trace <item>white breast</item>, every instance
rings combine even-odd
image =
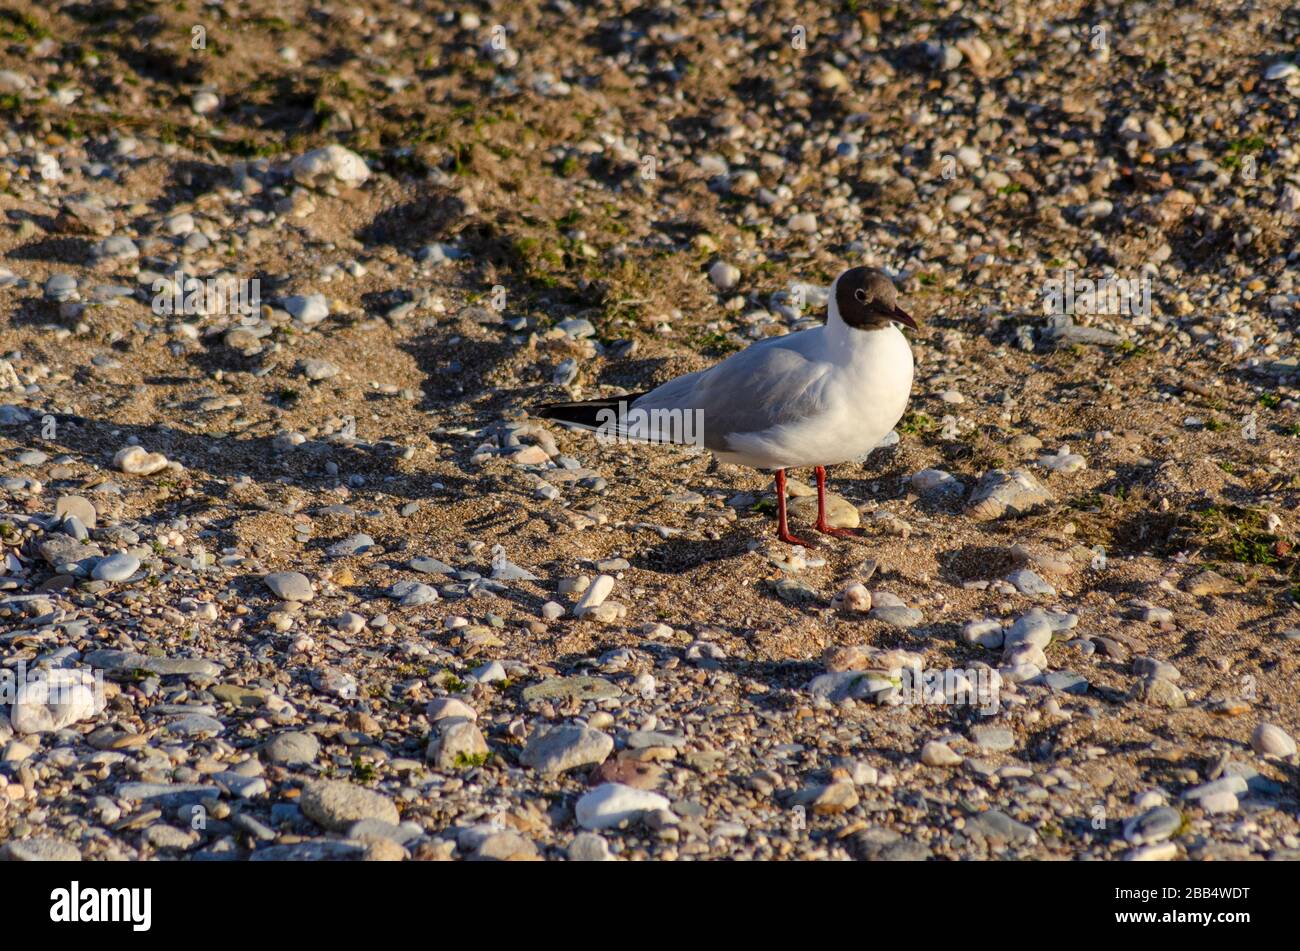
[[[840,326],[828,326],[821,357],[829,366],[819,381],[818,410],[799,420],[792,420],[762,431],[732,434],[727,441],[727,451],[715,452],[721,461],[764,469],[835,465],[858,458],[875,448],[899,421],[907,405],[913,377],[913,359],[909,344],[900,330],[893,326],[870,333]]]

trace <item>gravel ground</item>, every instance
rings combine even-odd
[[[1300,491],[1300,366],[1297,362],[1300,20],[1280,1],[1228,2],[569,3],[47,2],[0,10],[0,665],[0,857],[12,859],[1297,859],[1300,579],[1295,549]],[[886,268],[924,329],[911,337],[918,371],[908,414],[880,449],[832,472],[836,521],[864,531],[805,551],[777,543],[771,479],[689,449],[606,444],[528,416],[538,403],[635,393],[761,339],[822,322],[826,284],[854,264]],[[1121,304],[1086,289],[1109,279],[1141,291]]]

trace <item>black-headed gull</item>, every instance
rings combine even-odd
[[[818,496],[817,531],[837,535],[853,534],[853,530],[828,526],[825,511],[826,467],[859,458],[877,446],[903,416],[914,376],[911,347],[897,324],[917,329],[916,321],[896,304],[896,287],[883,271],[857,266],[840,274],[830,288],[827,322],[822,326],[757,342],[708,369],[678,377],[650,391],[618,398],[542,405],[535,410],[538,416],[606,435],[650,442],[695,442],[710,450],[721,461],[775,472],[779,519],[778,536],[783,542],[811,547],[810,543],[790,534],[787,522],[785,469],[814,466]]]

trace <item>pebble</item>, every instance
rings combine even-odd
[[[263,582],[270,591],[283,600],[294,602],[310,602],[315,596],[315,590],[309,579],[300,572],[292,571],[270,573],[263,577]]]
[[[86,528],[92,530],[97,526],[97,518],[98,514],[94,504],[84,497],[75,495],[63,495],[57,499],[55,509],[56,517],[61,518],[74,517]]]
[[[925,765],[933,767],[954,767],[960,765],[963,761],[963,757],[955,752],[945,744],[937,741],[928,741],[921,750],[921,760]]]
[[[971,518],[984,521],[1026,515],[1045,507],[1054,501],[1053,497],[1030,473],[1019,469],[1010,471],[995,469],[982,476],[969,498],[967,511]]]
[[[1183,816],[1179,811],[1170,807],[1161,805],[1150,809],[1130,819],[1124,824],[1122,833],[1125,840],[1136,845],[1150,844],[1170,838],[1183,826]]]
[[[1011,584],[1022,594],[1035,597],[1056,597],[1057,593],[1056,589],[1046,581],[1035,571],[1025,568],[1013,570],[1005,579]]]
[[[845,613],[865,613],[870,611],[872,607],[872,595],[865,585],[856,582],[847,586],[834,596],[831,602],[832,609]]]
[[[473,708],[459,699],[448,697],[441,697],[430,700],[426,707],[426,716],[433,724],[441,720],[456,718],[472,721],[477,718],[477,713]]]
[[[421,606],[434,603],[440,599],[437,590],[431,586],[423,583],[407,580],[397,582],[389,588],[388,595],[404,607]]]
[[[168,467],[169,463],[168,459],[160,453],[151,453],[139,446],[129,446],[117,451],[113,461],[114,466],[122,472],[137,475],[152,475]]]
[[[720,260],[713,264],[708,273],[710,279],[719,291],[730,291],[738,285],[741,275],[740,269],[727,262]]]
[[[276,734],[264,747],[263,754],[271,762],[289,766],[310,764],[314,762],[319,755],[320,743],[312,733],[297,731]]]
[[[935,469],[923,469],[912,475],[910,482],[911,486],[921,497],[938,498],[961,498],[965,493],[965,486],[951,474],[943,470]]]
[[[285,310],[296,320],[308,326],[313,326],[325,320],[330,314],[330,310],[327,298],[322,294],[289,296],[282,302]]]
[[[35,837],[27,839],[12,839],[0,847],[0,855],[5,861],[16,862],[80,862],[83,856],[77,847],[68,842],[50,837]]]
[[[617,827],[625,823],[633,824],[650,812],[669,809],[670,801],[662,795],[628,786],[620,783],[606,783],[580,796],[575,808],[576,819],[585,830],[594,831]]]
[[[611,575],[601,574],[587,587],[583,595],[574,608],[574,616],[578,618],[584,618],[593,612],[604,603],[612,591],[616,581]]]
[[[342,558],[362,553],[375,546],[374,540],[368,534],[358,533],[341,540],[328,547],[325,553],[331,558]]]
[[[539,731],[532,736],[519,759],[523,765],[547,774],[556,774],[584,766],[598,765],[606,759],[613,749],[613,739],[603,732],[579,726],[562,725]]]
[[[567,848],[566,853],[570,861],[588,862],[607,861],[615,861],[614,857],[610,854],[609,845],[606,839],[598,834],[590,832],[583,832],[575,836]]]
[[[978,726],[972,729],[972,738],[981,749],[991,752],[1003,752],[1014,748],[1016,741],[1015,734],[1009,729],[985,726]]]
[[[341,371],[337,364],[325,359],[317,358],[310,358],[303,361],[302,366],[302,372],[311,381],[325,381],[338,376]]]
[[[1062,475],[1075,473],[1086,468],[1087,464],[1085,459],[1080,455],[1071,452],[1068,446],[1063,446],[1054,454],[1039,456],[1038,463],[1045,468]]]
[[[994,842],[1018,845],[1029,845],[1038,842],[1038,835],[1032,827],[1014,820],[1000,810],[992,809],[981,812],[969,820],[968,826]]]
[[[141,564],[140,559],[126,553],[120,552],[109,556],[99,561],[91,572],[92,579],[112,582],[119,582],[127,580],[139,570]]]
[[[387,796],[346,781],[325,779],[312,781],[306,784],[298,801],[303,814],[329,831],[343,831],[356,822],[368,819],[397,824],[400,818],[397,808]]]
[[[490,750],[480,730],[472,721],[459,718],[444,718],[437,722],[437,732],[430,740],[426,750],[426,758],[439,769],[445,771],[457,771],[468,768],[481,762],[490,754]]]
[[[891,626],[903,629],[912,628],[922,623],[924,619],[922,612],[916,609],[904,606],[878,606],[871,608],[867,616],[871,619],[881,621]]]
[[[1295,755],[1297,751],[1296,741],[1285,731],[1273,724],[1265,722],[1260,722],[1252,733],[1250,740],[1252,749],[1261,756],[1284,759]]]
[[[323,148],[315,149],[295,158],[290,164],[290,171],[295,181],[307,187],[325,189],[336,183],[349,187],[358,187],[370,178],[370,171],[362,157],[348,149],[338,145],[330,145]]]

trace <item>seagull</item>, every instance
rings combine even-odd
[[[839,536],[857,534],[856,530],[828,526],[825,512],[826,468],[866,455],[894,428],[906,409],[913,379],[913,355],[899,324],[918,331],[916,320],[898,306],[896,286],[882,270],[855,266],[838,275],[830,289],[825,325],[759,341],[707,369],[677,377],[650,391],[609,399],[547,404],[535,408],[536,415],[605,436],[646,442],[695,443],[705,446],[719,461],[775,472],[780,541],[809,548],[816,545],[791,534],[787,522],[786,469],[813,466],[817,481],[818,515],[815,527],[821,533]]]

